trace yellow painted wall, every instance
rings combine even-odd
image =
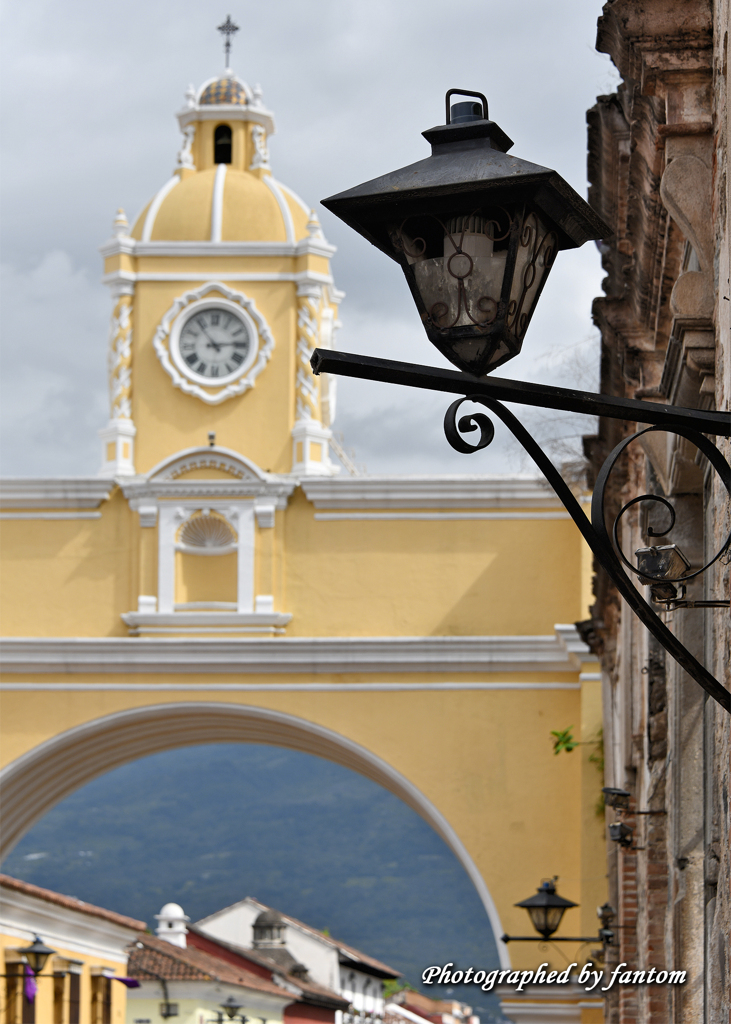
[[[11,520],[2,524],[2,562],[0,566],[0,620],[4,636],[126,635],[127,631],[119,616],[130,609],[131,594],[137,590],[139,569],[137,517],[118,490],[104,507],[102,518],[95,520]]]

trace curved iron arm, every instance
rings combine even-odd
[[[483,405],[500,418],[541,471],[581,532],[588,545],[627,603],[655,638],[719,705],[731,714],[731,694],[691,653],[667,627],[627,576],[610,540],[604,519],[603,504],[607,481],[611,468],[630,442],[650,430],[668,430],[687,438],[707,456],[731,495],[731,466],[703,434],[731,436],[731,416],[727,413],[689,409],[495,378],[477,378],[463,373],[315,348],[310,362],[315,374],[326,372],[460,394],[445,414],[445,433],[450,444],[459,452],[470,453],[486,447],[493,440],[494,428],[488,417],[479,413],[457,419],[458,407],[467,400]],[[597,479],[592,502],[592,521],[587,517],[574,495],[549,458],[519,420],[503,405],[503,401],[592,414],[653,424],[619,443],[605,461]],[[460,435],[458,427],[465,431],[480,429],[480,440],[473,446]],[[729,546],[731,534],[722,546],[716,558]]]
[[[456,416],[460,405],[466,400],[486,406],[498,416],[537,465],[578,527],[598,561],[608,574],[622,596],[650,632],[687,672],[727,711],[731,714],[731,694],[691,653],[667,627],[626,575],[610,541],[604,518],[604,497],[608,476],[618,457],[631,441],[649,431],[641,431],[622,441],[605,460],[597,480],[592,500],[592,521],[587,517],[571,490],[549,458],[519,420],[497,400],[479,396],[467,396],[452,403],[445,416],[445,433],[450,443],[456,433],[462,447],[467,443],[459,436],[458,427],[464,431],[480,428],[482,437],[471,450],[476,451],[486,447],[494,434],[483,421],[488,419],[481,414],[463,417],[457,424]],[[731,468],[715,447],[701,435],[679,426],[674,430],[699,446],[705,455],[714,455],[713,462],[727,488],[731,488]],[[719,551],[719,556],[728,545],[728,539]],[[648,430],[670,429],[652,427]]]

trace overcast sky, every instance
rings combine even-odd
[[[107,420],[106,341],[110,303],[97,248],[110,234],[112,217],[120,204],[132,219],[169,176],[181,141],[175,117],[190,82],[197,85],[223,68],[222,42],[215,28],[229,14],[242,29],[234,39],[232,66],[250,85],[261,83],[265,103],[275,114],[277,134],[269,141],[273,173],[310,203],[429,154],[421,131],[443,121],[444,91],[453,86],[486,92],[492,116],[515,141],[514,154],[554,168],[582,195],[586,195],[586,111],[600,94],[613,91],[618,78],[607,58],[594,52],[599,0],[367,0],[269,0],[268,4],[223,0],[220,6],[188,0],[129,0],[121,6],[87,0],[40,1],[4,5],[2,41],[3,149],[2,202],[2,397],[3,473],[7,475],[95,475],[99,466],[97,431]],[[449,399],[371,383],[342,380],[336,429],[370,473],[408,472],[483,473],[526,471],[521,455],[502,437],[487,451],[469,458],[449,449],[440,424]],[[337,285],[346,291],[337,343],[343,349],[446,366],[425,337],[399,268],[319,207],[326,236],[339,247],[332,266]],[[583,249],[560,255],[528,333],[524,353],[505,367],[503,375],[594,388],[598,374],[598,346],[590,315],[592,298],[601,291],[598,250],[589,242]],[[530,412],[525,419],[545,438],[580,434],[591,422]]]

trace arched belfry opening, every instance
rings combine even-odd
[[[230,164],[232,157],[232,135],[231,128],[225,124],[221,124],[216,127],[214,135],[214,164]]]

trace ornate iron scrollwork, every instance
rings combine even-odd
[[[667,431],[683,437],[696,446],[709,461],[721,479],[731,500],[731,467],[717,448],[701,433],[680,423],[650,426],[629,436],[617,445],[605,460],[597,477],[592,499],[591,520],[587,517],[573,493],[549,458],[522,424],[499,400],[481,394],[459,398],[448,407],[444,422],[445,435],[451,446],[461,453],[471,454],[487,447],[494,438],[494,427],[489,417],[482,413],[474,413],[458,417],[460,407],[467,401],[482,405],[498,416],[542,472],[578,527],[595,556],[628,604],[656,639],[714,700],[731,713],[731,693],[702,665],[670,630],[634,585],[624,566],[636,575],[645,578],[649,575],[631,564],[622,550],[618,538],[619,521],[630,507],[642,501],[658,502],[671,512],[670,525],[662,531],[649,527],[648,536],[665,536],[675,524],[675,512],[670,502],[660,495],[645,494],[632,499],[621,508],[612,526],[611,538],[606,524],[605,503],[608,478],[618,459],[632,442],[650,432]],[[666,582],[685,582],[702,574],[731,547],[730,532],[715,555],[701,568],[670,579],[658,576],[652,578]],[[480,437],[474,445],[466,440],[461,435],[480,429]]]

